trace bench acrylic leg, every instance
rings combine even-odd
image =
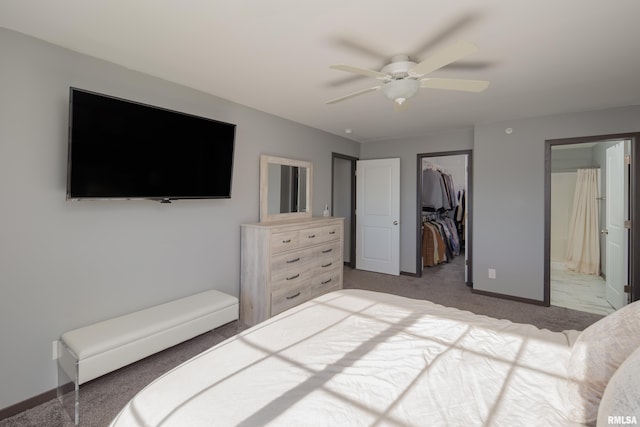
[[[57,395],[59,402],[75,424],[79,425],[80,411],[78,373],[78,369],[79,365],[77,356],[65,345],[63,341],[59,341],[58,358],[58,380]]]

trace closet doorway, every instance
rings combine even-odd
[[[638,231],[630,228],[630,221],[638,217],[638,198],[633,196],[639,178],[634,164],[630,160],[636,150],[637,134],[622,134],[546,141],[545,252],[545,304],[606,315],[630,301],[638,273],[633,261],[637,257]]]
[[[472,150],[453,151],[417,154],[417,176],[416,275],[420,277],[432,274],[439,268],[446,268],[459,275],[468,286],[472,286],[471,238],[472,234],[472,175],[471,171],[472,157]]]

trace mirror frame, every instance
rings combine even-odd
[[[281,221],[279,220],[312,218],[312,198],[313,166],[311,162],[304,161],[272,156],[264,154],[260,156],[260,222]],[[275,164],[307,168],[308,174],[306,185],[306,192],[307,208],[305,212],[282,213],[274,214],[269,214],[268,209],[268,202],[269,198],[268,191],[269,186],[268,179],[268,168],[269,164]]]

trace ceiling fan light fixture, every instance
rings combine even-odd
[[[382,86],[382,92],[386,98],[395,102],[399,105],[401,105],[408,99],[414,96],[418,92],[420,85],[417,80],[409,78],[402,79],[392,80]]]
[[[490,81],[449,78],[435,78],[426,76],[478,50],[474,44],[467,42],[459,42],[439,51],[418,63],[412,61],[408,55],[397,55],[392,57],[390,62],[379,71],[370,70],[343,64],[332,65],[331,68],[377,79],[379,83],[373,87],[355,92],[326,102],[328,104],[334,104],[376,90],[381,90],[385,97],[394,102],[399,110],[406,108],[406,101],[413,97],[420,88],[457,91],[477,93],[485,90],[489,85]]]

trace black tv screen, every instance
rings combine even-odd
[[[158,200],[230,198],[232,177],[235,132],[235,125],[91,92],[71,87],[70,92],[68,175],[67,180],[67,199],[151,199]]]

